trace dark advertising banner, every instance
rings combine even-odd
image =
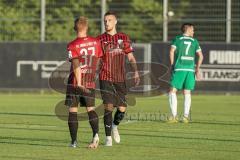
[[[59,88],[59,86],[65,93],[66,83],[69,74],[70,64],[67,59],[68,55],[66,48],[67,43],[0,43],[0,89],[45,89],[55,87],[54,89]],[[146,45],[142,44],[137,44],[139,45],[135,45],[135,52],[138,53],[136,57],[137,61],[143,62],[144,54],[146,52]],[[51,80],[54,79],[55,81]]]
[[[65,71],[62,77],[66,78],[70,65],[67,59],[66,43],[0,43],[0,88],[8,89],[30,89],[49,88],[49,79],[53,71],[54,71],[62,65]],[[204,60],[201,71],[202,77],[202,81],[197,82],[196,90],[201,91],[225,91],[229,92],[234,91],[240,91],[240,44],[201,43],[201,47],[204,55]],[[169,63],[168,53],[170,47],[169,43],[152,43],[151,46],[148,44],[135,44],[135,55],[138,62],[140,73],[144,75],[148,74],[153,77],[155,85],[151,79],[151,84],[147,78],[149,77],[141,77],[143,80],[142,88],[148,89],[153,87],[157,88],[158,81],[165,82],[159,86],[167,88],[167,83],[169,79],[169,74],[166,74]],[[158,75],[154,75],[156,71]]]
[[[197,81],[196,90],[201,91],[224,91],[228,92],[235,91],[240,91],[240,44],[213,43],[200,43],[204,56],[203,64],[201,68],[201,72],[202,80],[198,82]],[[168,57],[170,45],[169,43],[152,43],[152,61],[161,63],[165,64],[169,66],[169,57]]]
[[[65,62],[67,58],[66,43],[0,43],[0,88],[25,88],[23,89],[32,88],[48,88],[48,79],[50,76],[52,71]]]

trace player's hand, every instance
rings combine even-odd
[[[140,81],[140,79],[138,71],[136,71],[134,75],[134,78],[135,86],[139,85]]]
[[[90,93],[90,90],[81,85],[78,85],[77,87],[81,92],[86,93]]]
[[[196,80],[200,81],[201,79],[200,69],[198,68],[195,69]]]
[[[171,76],[174,72],[174,65],[171,65],[170,70],[170,71]]]

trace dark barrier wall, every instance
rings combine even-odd
[[[67,59],[66,43],[0,43],[0,88],[48,88],[48,78],[50,74],[53,70]]]
[[[67,59],[66,43],[0,43],[0,88],[48,88],[48,79],[50,75],[57,67],[62,65]],[[203,80],[197,83],[196,89],[200,91],[240,91],[240,44],[226,44],[206,43],[208,44],[200,43],[204,54],[204,62],[202,68],[202,74]],[[169,61],[168,57],[169,47],[170,47],[169,43],[152,43],[152,62],[155,62],[167,65]],[[143,55],[145,51],[141,50],[141,48],[137,48],[135,53],[137,61],[143,61]]]
[[[200,43],[204,56],[204,60],[201,69],[202,80],[197,82],[196,90],[203,91],[224,91],[228,92],[235,91],[240,91],[240,44],[210,43]],[[169,58],[168,56],[170,45],[169,43],[152,43],[152,62],[159,62],[165,64],[169,66]]]
[[[49,88],[49,78],[51,75],[51,73],[61,66],[66,72],[68,74],[69,72],[70,65],[67,59],[68,55],[66,48],[67,43],[0,43],[0,89],[16,88],[31,89],[45,88]],[[144,47],[139,46],[135,51],[142,54],[138,54],[137,61],[143,61],[144,54]],[[63,75],[67,78],[69,75]]]

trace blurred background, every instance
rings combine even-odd
[[[90,20],[90,35],[97,35],[101,33],[101,15],[108,10],[116,11],[119,19],[118,29],[129,34],[134,42],[168,41],[178,34],[180,25],[184,22],[190,22],[196,25],[196,35],[200,41],[223,42],[240,42],[240,0],[185,0],[181,1],[177,0],[94,0],[0,0],[0,42],[19,41],[32,41],[36,42],[43,41],[65,42],[70,40],[74,37],[74,33],[72,27],[74,19],[82,15],[87,16]]]

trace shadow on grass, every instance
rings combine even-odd
[[[10,127],[0,127],[0,129],[9,129],[20,130],[35,131],[45,131],[60,132],[70,132],[67,130],[54,129],[50,129],[42,128],[43,129],[35,128],[24,128]],[[80,132],[84,132],[86,131],[82,131]]]
[[[56,115],[50,114],[43,114],[29,113],[21,113],[7,112],[0,112],[0,116],[1,114],[4,115],[13,115],[28,116],[39,116],[52,117],[56,117]]]
[[[227,122],[223,121],[197,121],[199,120],[195,121],[195,120],[190,123],[202,124],[217,125],[227,125],[236,126],[240,126],[240,123]],[[53,117],[57,117],[56,115],[48,114],[44,114],[28,113],[20,113],[4,112],[0,112],[0,116],[1,114],[4,115],[13,115],[28,116],[32,116]],[[136,119],[132,119],[130,120],[144,122],[150,122],[148,121],[155,122],[163,123],[166,121],[155,120],[149,119],[151,120],[146,119],[148,120]],[[100,119],[102,119],[101,117]]]
[[[234,153],[239,153],[240,151],[238,150],[234,150],[218,149],[214,149],[206,147],[204,148],[205,147],[198,148],[188,147],[184,147],[175,145],[167,146],[163,146],[160,145],[156,147],[162,150],[165,149],[172,151],[170,152],[174,152],[174,150],[183,150],[183,152],[187,153],[187,150],[191,150],[195,151],[199,153],[200,151],[205,153],[206,152],[220,152],[221,154],[225,152],[230,152],[231,154]],[[141,144],[141,146],[138,145],[140,144],[135,145],[133,144],[129,144],[128,142],[128,147],[139,147],[150,148],[152,147],[147,145]],[[122,145],[121,143],[120,145]],[[156,148],[155,146],[154,148]]]
[[[194,121],[190,123],[202,124],[217,125],[227,125],[236,126],[240,126],[240,123],[225,122],[223,121],[219,122],[215,121]]]
[[[32,141],[45,142],[49,142],[49,143],[53,142],[68,143],[67,141],[63,140],[50,139],[36,138],[30,138],[16,137],[4,136],[0,136],[0,140],[11,140],[12,141],[17,140]]]
[[[175,136],[171,136],[155,135],[139,134],[132,134],[128,133],[128,134],[121,133],[121,135],[131,136],[142,137],[160,138],[178,139],[191,140],[198,140],[209,141],[224,142],[231,142],[240,143],[240,140],[226,139],[209,138],[199,137],[191,137]]]
[[[28,138],[16,137],[0,136],[0,143],[5,144],[17,144],[26,145],[43,146],[60,147],[64,147],[68,148],[70,141],[63,140],[51,139],[35,138]],[[89,143],[89,142],[81,140],[79,144],[83,144],[87,146]],[[85,147],[77,147],[80,148],[87,148]],[[41,144],[44,143],[46,144]],[[18,141],[20,142],[17,142]]]
[[[55,160],[51,158],[51,159],[40,157],[42,158],[37,157],[33,157],[19,156],[14,156],[10,155],[12,156],[9,155],[7,156],[1,156],[1,158],[10,159],[8,158],[15,159],[19,159],[32,160],[40,160],[38,159],[45,160]]]

